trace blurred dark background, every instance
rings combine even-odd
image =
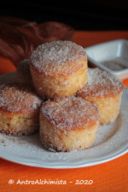
[[[58,1],[60,2],[46,0],[48,1],[39,0],[35,1],[27,0],[18,1],[16,2],[12,0],[10,1],[5,0],[3,1],[4,0],[0,1],[0,15],[3,16],[13,16],[33,21],[41,22],[53,20],[63,22],[72,26],[76,29],[83,30],[127,30],[128,28],[128,1],[120,0],[122,1],[113,0],[109,1],[105,0],[94,0],[87,1],[89,0],[80,1],[82,0],[76,1],[74,0],[74,3],[70,1],[67,2],[63,0]]]

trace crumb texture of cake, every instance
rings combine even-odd
[[[44,147],[48,149],[53,149],[59,151],[68,151],[86,148],[90,146],[94,143],[95,139],[96,132],[99,124],[99,116],[97,108],[92,104],[79,97],[71,96],[72,97],[58,98],[53,101],[49,100],[42,104],[41,108],[40,117],[40,135],[41,141]]]
[[[0,84],[0,132],[7,133],[5,134],[20,135],[28,135],[32,133],[36,130],[37,130],[39,123],[38,119],[39,113],[39,108],[41,104],[41,99],[29,88],[22,84],[18,83],[14,83],[8,84],[10,83],[6,83],[4,84]]]
[[[118,115],[120,110],[121,98],[123,90],[123,87],[121,82],[114,76],[110,73],[105,71],[103,71],[97,68],[95,69],[89,69],[88,72],[88,82],[86,86],[85,86],[77,92],[77,95],[92,103],[96,105],[99,111],[100,117],[100,123],[103,124],[107,124],[112,122],[116,119]]]
[[[32,54],[30,58],[30,69],[34,85],[37,92],[40,96],[45,96],[48,98],[53,98],[56,96],[68,96],[73,95],[77,92],[76,91],[83,87],[84,85],[87,81],[87,57],[85,51],[82,46],[80,46],[73,42],[69,41],[54,41],[52,42],[43,44],[37,47],[37,48]]]

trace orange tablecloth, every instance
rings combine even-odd
[[[39,168],[34,168],[16,164],[0,159],[0,192],[20,192],[24,191],[29,192],[58,192],[70,192],[68,191],[75,192],[118,192],[122,191],[124,192],[128,192],[128,154],[109,162],[104,164],[86,168],[62,170]],[[73,37],[73,40],[82,45],[87,46],[101,42],[115,39],[120,38],[128,38],[128,32],[110,31],[112,32],[91,32],[76,32]],[[16,184],[18,179],[23,180],[34,180],[38,179],[45,180],[66,180],[68,184],[62,185],[47,185],[49,184],[42,185],[38,185]],[[3,57],[0,61],[0,71],[1,73],[9,71],[13,71],[16,69],[12,65],[12,63],[7,60],[3,60]],[[89,179],[93,180],[93,185],[75,185],[76,180],[86,180]],[[7,67],[1,67],[2,63]],[[125,84],[128,84],[128,80],[125,80]],[[8,180],[11,184],[8,184]],[[72,181],[72,183],[69,182]]]

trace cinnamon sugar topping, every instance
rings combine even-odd
[[[97,109],[95,106],[81,98],[73,96],[69,97],[61,98],[56,99],[56,101],[48,101],[44,103],[43,104],[41,108],[41,113],[54,125],[58,128],[62,129],[65,128],[67,129],[78,128],[82,126],[85,126],[87,122],[93,121],[93,122],[97,120],[98,118],[98,114]]]
[[[26,111],[35,110],[40,106],[41,102],[41,101],[30,89],[23,87],[23,85],[12,84],[4,85],[6,84],[1,84],[0,87],[0,108],[4,109],[10,112],[17,112]]]
[[[60,40],[58,41],[51,41],[53,42],[43,44],[37,47],[37,49],[32,53],[31,58],[31,62],[34,67],[40,72],[44,72],[46,74],[57,72],[59,73],[66,72],[70,72],[71,70],[73,71],[74,66],[73,61],[74,61],[76,66],[76,62],[75,61],[83,57],[86,59],[86,55],[85,51],[82,46],[80,46],[73,42],[69,41],[64,41]],[[80,66],[80,63],[79,64]]]
[[[84,97],[89,96],[105,96],[111,94],[111,95],[115,95],[122,91],[123,89],[123,87],[121,83],[115,76],[108,72],[100,70],[101,69],[96,68],[94,69],[89,69],[88,72],[89,74],[88,81],[87,85],[82,88],[82,89],[78,91],[78,95],[83,95]]]

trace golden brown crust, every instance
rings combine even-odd
[[[59,129],[70,130],[74,129],[81,128],[87,124],[92,125],[97,121],[98,121],[99,115],[98,117],[98,112],[96,107],[90,103],[81,98],[72,96],[73,97],[57,98],[56,100],[52,101],[49,100],[42,104],[41,111],[41,117],[43,116],[54,126]]]
[[[39,125],[38,117],[39,115],[39,110],[33,111],[35,112],[23,113],[14,113],[6,111],[4,111],[0,109],[0,132],[9,135],[14,135],[18,136],[25,135],[29,135],[33,133],[38,129]]]
[[[123,93],[120,93],[114,96],[97,97],[90,96],[86,97],[82,97],[86,100],[96,105],[98,109],[100,118],[100,124],[106,124],[111,123],[115,121],[120,111],[121,98],[122,94]]]
[[[87,81],[87,69],[83,68],[81,68],[75,73],[71,75],[67,76],[61,76],[61,75],[57,77],[58,76],[52,76],[54,77],[48,76],[46,77],[45,75],[38,73],[31,65],[31,71],[33,79],[33,83],[36,90],[39,95],[44,98],[53,98],[56,96],[67,96],[74,95],[77,91],[78,90],[84,86]]]
[[[91,124],[85,125],[76,129],[71,130],[59,129],[58,129],[50,123],[49,124],[48,118],[47,120],[44,116],[40,118],[40,139],[42,143],[43,147],[51,151],[63,151],[65,152],[75,150],[81,150],[89,147],[92,146],[95,140],[96,134],[97,129],[99,125],[99,121],[95,121],[95,122],[92,126]]]
[[[31,64],[38,72],[43,74],[46,75],[54,76],[59,75],[69,75],[75,72],[80,68],[87,63],[87,57],[84,49],[80,46],[73,42],[69,41],[54,41],[52,42],[43,44],[37,47],[37,49],[32,53],[31,58]],[[79,60],[83,60],[84,61],[83,63],[79,62]]]

